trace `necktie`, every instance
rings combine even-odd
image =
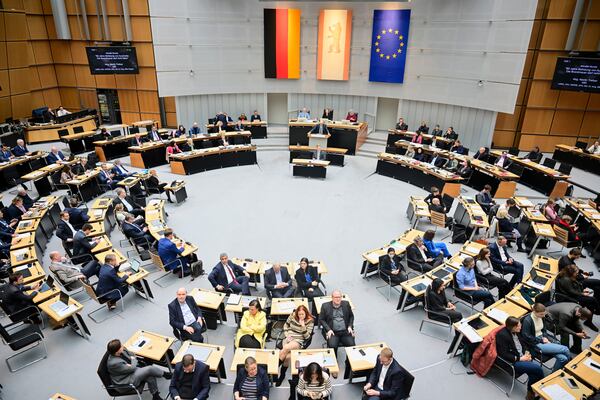
[[[226,268],[229,274],[233,281],[233,282],[237,284],[239,282],[236,279],[235,275],[234,275],[233,271],[229,265],[226,265]]]
[[[395,270],[396,270],[396,265],[392,257],[391,259],[391,267],[392,271]]]

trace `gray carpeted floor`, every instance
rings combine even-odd
[[[199,246],[199,255],[208,270],[217,262],[219,253],[226,252],[231,256],[280,261],[298,260],[304,256],[325,261],[330,271],[324,278],[329,291],[337,287],[350,295],[356,305],[357,343],[384,341],[395,351],[395,358],[416,376],[411,398],[505,399],[505,395],[484,379],[469,375],[457,359],[447,359],[446,352],[449,343],[418,333],[423,313],[421,307],[400,314],[396,311],[397,293],[388,301],[375,287],[382,283],[376,277],[365,281],[359,274],[362,252],[383,245],[410,227],[405,213],[410,195],[426,195],[424,191],[408,184],[373,174],[377,160],[366,157],[347,157],[345,168],[330,167],[325,181],[292,177],[287,151],[261,151],[258,155],[259,165],[218,170],[185,177],[189,199],[182,205],[167,204],[168,224],[177,234]],[[106,395],[96,374],[97,365],[108,340],[115,338],[126,339],[136,330],[140,328],[171,336],[167,307],[179,286],[210,288],[206,276],[193,282],[186,278],[165,289],[152,286],[156,299],[151,304],[131,293],[125,298],[126,311],[98,325],[85,317],[92,334],[91,341],[85,341],[68,329],[55,331],[45,330],[49,358],[16,373],[9,373],[4,363],[0,363],[0,382],[4,387],[4,399],[45,399],[57,390],[83,400],[106,399]],[[227,346],[224,359],[229,374],[224,384],[212,384],[211,398],[230,399],[234,376],[229,370],[233,352],[232,343],[235,327],[231,321],[208,334],[208,342]],[[359,399],[362,383],[349,384],[340,377],[335,382],[334,398],[339,399]],[[573,171],[581,183],[598,188],[598,177],[579,171]],[[284,387],[271,390],[271,399],[287,399],[289,390]],[[165,166],[158,168],[161,178],[167,182],[175,178]],[[45,258],[51,250],[60,249],[60,242],[54,237],[45,252]],[[523,398],[525,391],[524,385],[517,385],[512,398]],[[596,270],[588,258],[577,263],[587,270]],[[529,269],[531,264],[521,252],[513,255]],[[519,185],[519,195],[541,195]],[[6,345],[0,347],[0,357],[5,358],[11,354]],[[312,347],[320,347],[324,340],[316,334]],[[121,235],[115,230],[111,237],[113,244],[118,244]],[[164,379],[159,384],[165,396],[168,382]],[[89,312],[96,304],[86,301],[84,311]],[[429,328],[429,332],[443,336],[444,332]],[[339,362],[343,369],[344,352],[340,351]],[[48,143],[31,148],[50,148]],[[13,196],[5,194],[5,204]],[[423,222],[419,227],[423,229],[429,225]],[[550,250],[559,250],[555,243]],[[259,284],[259,294],[265,293]],[[452,251],[459,245],[450,245]]]

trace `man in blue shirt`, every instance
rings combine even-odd
[[[166,229],[164,232],[164,237],[158,241],[158,253],[166,270],[171,270],[175,273],[179,273],[179,262],[175,261],[179,259],[183,268],[183,274],[185,275],[189,274],[190,270],[187,258],[181,255],[184,251],[184,246],[182,241],[179,248],[173,241],[174,237],[174,233],[172,229]]]
[[[303,108],[301,112],[298,113],[298,118],[303,118],[310,119],[310,114],[307,110],[307,108]]]
[[[484,308],[493,304],[495,300],[491,293],[487,290],[479,286],[476,279],[474,270],[475,262],[472,257],[468,257],[463,260],[463,263],[460,269],[456,274],[456,281],[458,288],[466,292],[473,297],[474,302],[479,303],[477,302],[484,301]]]

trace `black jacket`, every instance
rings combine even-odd
[[[496,338],[496,347],[498,356],[510,363],[513,364],[518,361],[522,355],[518,353],[517,349],[513,340],[513,337],[510,331],[506,327],[497,332]],[[524,352],[526,348],[521,338],[521,335],[518,335],[520,343],[523,347]]]
[[[32,300],[37,294],[36,290],[30,294],[26,294],[25,291],[30,290],[30,286],[18,285],[10,284],[6,284],[2,291],[4,294],[2,300],[3,305],[7,310],[9,314],[13,314],[22,309],[28,306],[32,306],[33,302]]]
[[[274,286],[278,283],[277,282],[274,270],[271,268],[266,271],[264,276],[265,282],[265,288],[269,291],[275,290]],[[281,275],[282,281],[291,285],[291,277],[286,267],[282,266],[280,271]]]
[[[79,230],[75,235],[73,239],[73,256],[77,256],[85,254],[91,254],[91,250],[98,244],[96,242],[92,242],[90,238],[87,237],[83,231]]]
[[[143,208],[138,204],[137,204],[131,196],[125,196],[125,201],[130,204],[133,208],[134,209],[138,209]],[[123,204],[125,211],[129,211],[125,206],[123,203],[122,199],[118,196],[114,199],[114,205],[121,204]]]
[[[63,241],[67,241],[67,239],[73,239],[75,232],[74,233],[68,224],[61,220],[58,224],[57,226],[56,235]]]
[[[257,395],[257,399],[262,399],[263,396],[269,398],[269,390],[270,384],[269,379],[265,370],[263,366],[258,366],[258,369],[256,377]],[[233,392],[240,392],[240,397],[244,397],[244,393],[241,392],[243,383],[248,375],[246,369],[242,367],[238,369],[236,379],[234,385]]]
[[[571,280],[570,278],[565,276],[557,279],[555,283],[556,292],[563,294],[573,299],[573,300],[577,300],[581,296],[583,295],[583,289],[580,283],[576,281]]]
[[[383,388],[380,388],[380,399],[385,400],[398,400],[407,398],[409,394],[404,388],[404,383],[409,374],[401,367],[395,359],[393,359],[389,367],[383,383]],[[380,361],[380,357],[377,356],[375,367],[372,371],[368,380],[373,388],[377,387],[383,366]]]
[[[11,204],[6,210],[4,219],[9,222],[13,219],[17,219],[20,220],[23,214],[23,212],[13,204]]]
[[[168,306],[169,316],[169,324],[175,329],[181,331],[185,325],[183,315],[178,300],[174,299]],[[202,317],[202,313],[195,301],[193,297],[188,295],[186,298],[186,302],[197,322],[198,317]]]
[[[407,258],[408,260],[420,263],[425,263],[428,261],[423,258],[423,257],[419,248],[413,243],[406,247]],[[424,251],[428,257],[427,250]]]
[[[388,273],[388,274],[392,272],[391,263],[392,259],[387,254],[381,258],[380,263],[380,267],[383,272]],[[400,271],[404,271],[404,266],[402,265],[400,256],[396,255],[394,255],[393,260],[396,266],[396,268],[400,270]]]
[[[306,279],[305,272],[299,267],[297,271],[296,269],[295,277],[298,287],[304,291],[308,290],[311,286],[311,282],[310,284]],[[319,280],[318,273],[316,268],[309,265],[307,266],[307,270],[313,282]]]
[[[332,329],[333,325],[333,305],[331,301],[322,305],[320,314],[319,315],[319,319],[324,331],[327,332]],[[347,330],[348,326],[353,328],[354,315],[349,302],[344,300],[342,300],[340,307],[342,308],[343,317]]]
[[[199,360],[195,360],[195,367],[192,380],[192,391],[194,395],[193,399],[204,400],[208,399],[210,389],[209,370],[208,366]],[[175,365],[169,389],[172,398],[179,396],[179,392],[181,388],[181,383],[180,383],[184,373],[182,361]]]

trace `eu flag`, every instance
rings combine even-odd
[[[374,10],[373,23],[373,30],[371,46],[371,53],[369,77],[369,81],[380,82],[399,83],[403,82],[404,75],[410,18],[410,10]]]

